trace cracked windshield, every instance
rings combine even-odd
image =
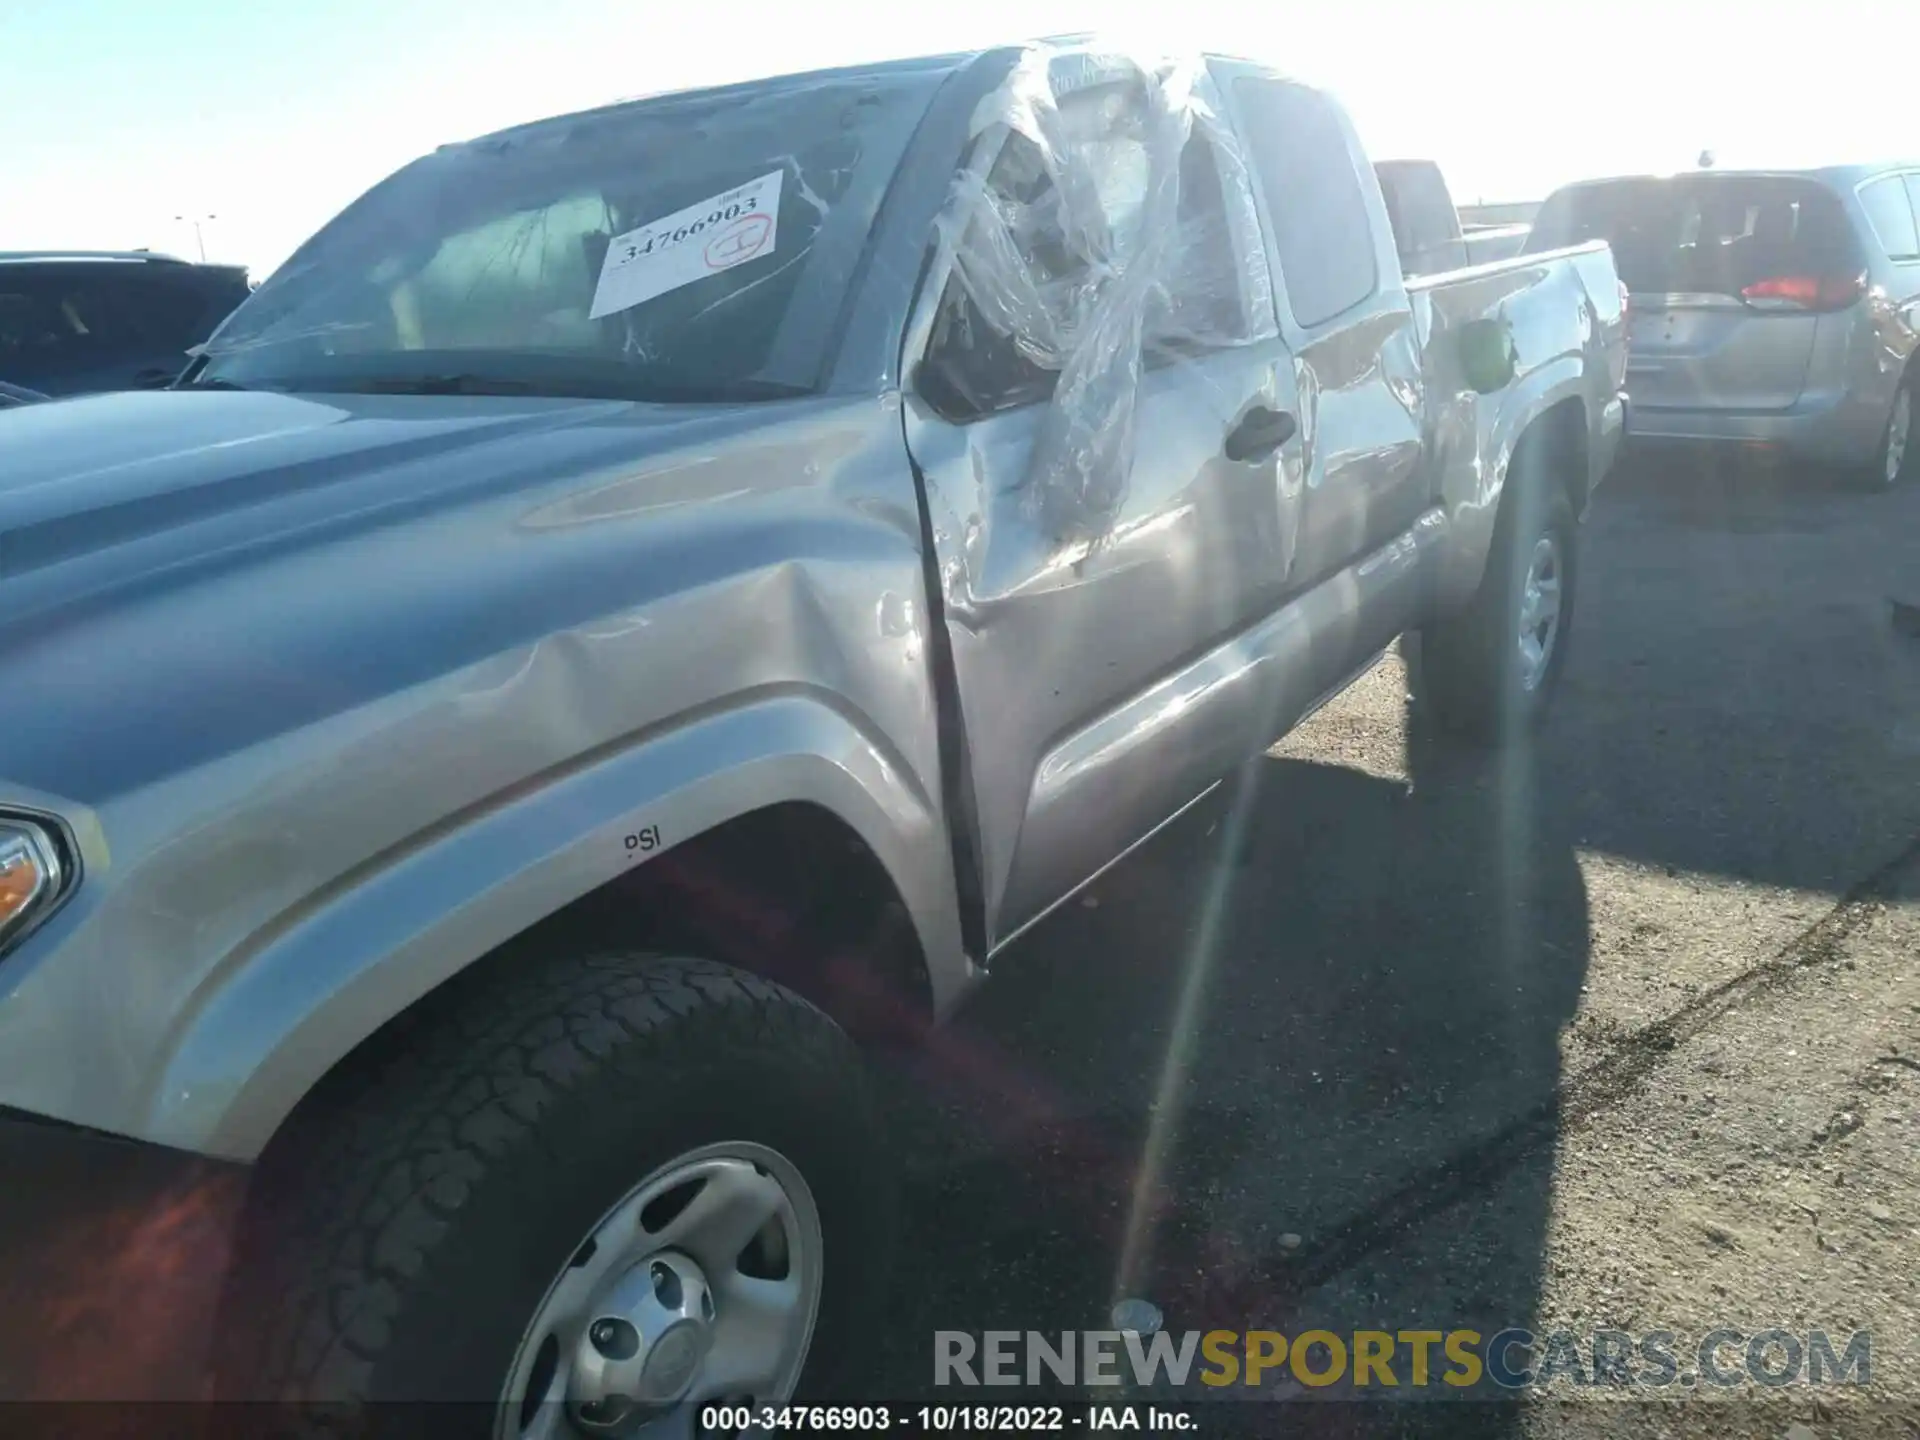
[[[791,1433],[1920,1440],[1920,31],[1912,5],[1364,3],[1349,8],[987,0],[959,8],[380,0],[0,0],[0,1069],[0,1436],[683,1440]]]

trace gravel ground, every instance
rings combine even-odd
[[[1799,474],[1636,461],[1604,489],[1585,535],[1580,609],[1556,714],[1530,754],[1489,760],[1425,742],[1397,655],[997,964],[998,975],[893,1088],[909,1153],[902,1276],[871,1377],[875,1396],[928,1393],[934,1331],[1100,1329],[1118,1295],[1151,1298],[1171,1330],[1524,1329],[1542,1338],[1533,1361],[1560,1373],[1520,1403],[1486,1384],[1383,1407],[1321,1402],[1382,1394],[1270,1376],[1234,1398],[1288,1402],[1286,1426],[1331,1434],[1920,1435],[1920,650],[1890,623],[1889,598],[1920,602],[1920,490],[1864,497]],[[1871,1379],[1862,1386],[1712,1386],[1697,1370],[1698,1340],[1723,1325],[1741,1334],[1871,1331]],[[1654,1391],[1591,1383],[1593,1330],[1674,1331],[1675,1380]]]

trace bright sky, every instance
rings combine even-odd
[[[384,174],[438,144],[531,118],[655,91],[837,64],[1093,29],[1179,49],[1215,48],[1258,57],[1332,89],[1347,103],[1375,157],[1418,155],[1440,159],[1460,200],[1538,198],[1559,182],[1600,173],[1688,168],[1706,146],[1726,165],[1920,156],[1920,0],[1662,0],[1409,3],[1228,0],[919,0],[853,5],[784,0],[0,0],[0,248],[148,246],[194,257],[198,215],[209,259],[246,263],[260,280],[308,233]]]

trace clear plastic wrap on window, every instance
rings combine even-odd
[[[1232,131],[1203,99],[1204,72],[1196,66],[1105,54],[1064,54],[1035,47],[975,114],[974,133],[989,142],[1005,127],[992,167],[963,170],[940,226],[954,260],[951,291],[971,303],[973,317],[1051,379],[1051,395],[1037,428],[1024,483],[1045,526],[1058,537],[1097,537],[1113,523],[1125,500],[1133,458],[1141,381],[1150,359],[1178,359],[1272,335],[1273,305],[1245,165]]]

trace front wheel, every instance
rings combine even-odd
[[[1458,614],[1430,624],[1421,634],[1420,657],[1422,699],[1442,729],[1483,741],[1513,743],[1528,734],[1544,714],[1564,666],[1578,578],[1577,521],[1566,493],[1550,476],[1515,475],[1510,483],[1518,485],[1501,509],[1483,582],[1467,607]]]
[[[229,1299],[222,1350],[224,1391],[294,1403],[323,1429],[409,1428],[422,1401],[460,1434],[497,1440],[697,1434],[706,1405],[774,1405],[830,1375],[877,1295],[893,1198],[863,1066],[847,1037],[814,1007],[780,987],[711,962],[624,954],[532,966],[444,1005],[358,1078],[357,1091],[269,1152]]]

